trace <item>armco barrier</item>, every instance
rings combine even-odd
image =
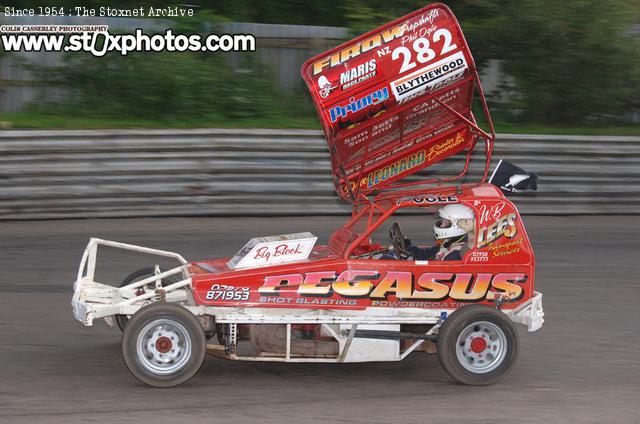
[[[321,132],[306,130],[230,130],[226,129],[152,130],[134,130],[56,131],[0,131],[0,219],[28,219],[157,216],[342,214],[350,211],[349,205],[336,198],[331,180],[328,152]],[[507,159],[539,175],[539,191],[514,198],[524,214],[636,214],[640,205],[640,137],[520,135],[499,134],[493,157]]]

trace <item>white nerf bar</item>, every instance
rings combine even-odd
[[[117,314],[133,314],[147,302],[157,296],[155,291],[148,292],[140,295],[135,295],[135,289],[150,284],[155,283],[157,289],[161,289],[168,302],[179,302],[187,299],[187,293],[182,288],[191,286],[191,280],[186,259],[177,253],[95,238],[91,238],[83,254],[74,287],[74,293],[71,304],[75,318],[86,326],[91,326],[94,319],[107,317]],[[98,245],[176,259],[181,265],[161,273],[156,265],[155,275],[120,288],[101,283],[95,281],[95,274]],[[162,287],[161,282],[164,278],[178,274],[181,273],[183,278],[179,281]]]
[[[534,291],[534,295],[526,302],[512,310],[503,310],[504,313],[514,322],[527,325],[529,332],[533,332],[541,328],[544,322],[544,314],[542,304],[542,293]]]

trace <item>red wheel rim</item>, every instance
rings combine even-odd
[[[471,342],[470,346],[472,351],[475,353],[480,353],[484,351],[486,349],[487,345],[486,341],[481,337],[475,337]]]
[[[162,336],[156,340],[155,345],[157,351],[161,353],[166,353],[170,351],[172,347],[172,343],[170,339],[168,337]]]

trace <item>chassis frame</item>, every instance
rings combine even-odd
[[[374,308],[363,311],[337,311],[305,309],[218,307],[196,305],[191,291],[192,285],[189,262],[178,253],[96,238],[91,238],[84,251],[74,286],[74,294],[71,302],[75,318],[86,326],[92,326],[94,320],[103,318],[109,327],[114,325],[114,316],[118,314],[133,315],[144,306],[154,302],[164,302],[179,303],[197,317],[203,325],[203,331],[213,323],[225,325],[226,345],[207,344],[208,352],[214,356],[232,360],[278,362],[324,362],[337,363],[346,362],[359,327],[365,325],[412,324],[432,324],[429,331],[416,340],[390,360],[402,360],[417,349],[427,340],[436,337],[443,320],[456,309],[432,309],[406,308],[401,310]],[[116,287],[95,281],[98,251],[101,246],[178,260],[181,265],[162,272],[157,264],[154,275],[122,287]],[[237,354],[237,328],[238,324],[284,324],[286,328],[286,342],[283,356],[245,356]],[[338,357],[307,357],[291,354],[292,324],[318,324],[339,343]],[[538,330],[543,324],[542,294],[535,291],[533,296],[515,309],[502,311],[514,322],[525,325],[530,332]],[[155,285],[155,291],[137,295],[133,290],[151,284]],[[182,274],[182,280],[165,286],[161,284],[162,279]]]

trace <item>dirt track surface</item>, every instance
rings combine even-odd
[[[152,389],[141,384],[127,372],[120,354],[120,332],[97,322],[95,328],[86,328],[74,321],[69,304],[73,282],[82,251],[90,235],[180,252],[190,260],[232,255],[249,237],[310,230],[325,240],[331,230],[342,222],[343,218],[310,217],[269,219],[162,219],[15,222],[0,223],[0,422],[93,423],[192,423],[199,422],[260,423],[397,423],[425,422],[524,423],[640,423],[640,306],[640,290],[637,237],[640,217],[524,217],[537,254],[537,289],[543,291],[546,323],[538,333],[521,332],[521,355],[514,371],[502,382],[489,387],[467,387],[454,383],[439,366],[434,355],[417,354],[400,363],[316,364],[233,363],[209,357],[197,376],[185,385],[171,389]],[[138,264],[123,257],[116,257],[107,275],[116,282]],[[412,218],[415,229],[423,225],[419,218]]]

